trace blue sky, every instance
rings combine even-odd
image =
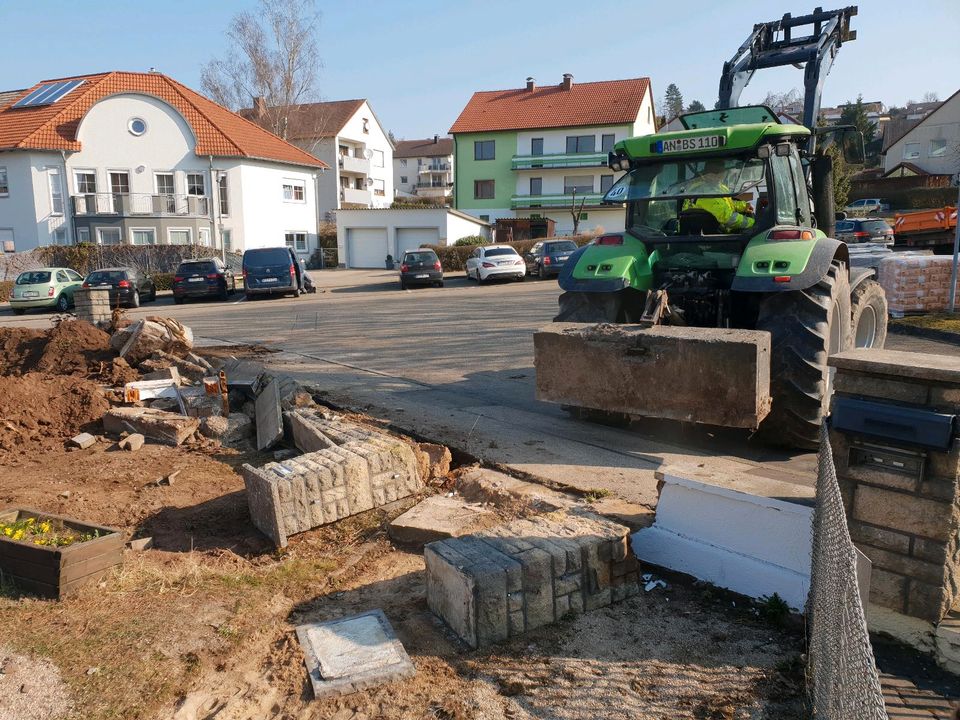
[[[323,63],[319,81],[323,99],[369,98],[380,120],[400,138],[424,137],[447,131],[474,90],[520,87],[529,74],[540,84],[557,83],[565,71],[584,81],[650,76],[658,100],[669,82],[677,83],[686,100],[699,99],[709,107],[716,99],[720,68],[745,38],[755,22],[771,20],[788,11],[801,15],[819,4],[829,7],[844,5],[820,0],[770,0],[760,3],[737,0],[687,0],[680,5],[640,0],[482,0],[404,2],[365,0],[333,3],[318,1],[323,16],[319,34]],[[145,70],[152,66],[197,89],[201,64],[225,50],[224,30],[236,9],[255,6],[254,0],[165,0],[161,3],[133,3],[126,0],[0,0],[0,16],[6,61],[0,68],[0,89],[26,88],[41,79],[113,69]],[[960,86],[960,0],[859,0],[860,12],[853,24],[860,37],[842,48],[825,88],[824,105],[834,105],[863,94],[864,98],[897,105],[935,91],[943,100]],[[768,90],[802,89],[802,72],[791,68],[757,74],[741,101],[760,100]]]

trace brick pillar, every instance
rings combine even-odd
[[[850,434],[832,429],[830,434],[836,468],[852,540],[873,563],[869,602],[936,624],[960,603],[960,495],[957,488],[960,475],[960,442],[955,437],[948,451],[925,450],[911,445]],[[835,369],[835,397],[851,397],[960,415],[960,358],[882,350],[852,350],[829,359]]]
[[[80,289],[74,292],[74,313],[78,319],[87,321],[96,324],[103,321],[109,321],[111,317],[111,310],[108,290],[86,289]]]

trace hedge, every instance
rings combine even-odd
[[[158,291],[172,290],[173,280],[175,273],[155,273],[151,276]]]
[[[446,246],[430,245],[424,247],[429,247],[436,252],[443,268],[447,272],[465,271],[466,266],[466,260],[472,253],[476,246]],[[594,239],[594,235],[576,235],[578,236],[532,239],[506,243],[496,243],[500,245],[508,245],[514,247],[520,255],[526,253],[538,242],[549,240],[570,240],[581,246],[589,243]]]
[[[8,280],[0,281],[0,302],[5,302],[9,297],[12,291],[14,281]]]
[[[871,194],[866,194],[858,190],[851,190],[848,200],[848,203],[858,199],[880,197],[889,202],[893,211],[935,208],[956,204],[958,197],[958,187],[947,187],[945,188],[917,188],[905,190],[893,190],[881,195]]]

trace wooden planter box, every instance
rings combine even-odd
[[[102,536],[91,540],[62,547],[50,547],[15,541],[0,534],[0,571],[14,580],[18,587],[48,598],[58,599],[89,583],[98,581],[108,570],[121,563],[124,538],[122,531],[114,528],[87,524],[69,518],[27,509],[10,508],[0,510],[0,522],[14,522],[32,517],[60,521],[66,526],[83,534],[98,530]]]

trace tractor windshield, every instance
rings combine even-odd
[[[643,238],[661,236],[739,234],[753,226],[754,207],[759,195],[758,190],[764,183],[765,161],[758,159],[722,158],[674,160],[638,166],[622,177],[605,195],[604,202],[627,203],[627,230]]]

